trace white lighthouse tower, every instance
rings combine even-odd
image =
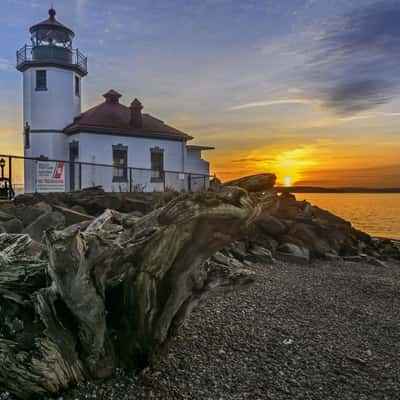
[[[73,122],[74,118],[81,113],[81,79],[87,75],[87,59],[77,49],[73,49],[74,32],[56,19],[56,11],[51,7],[48,19],[30,27],[31,39],[31,45],[26,45],[17,52],[17,69],[23,73],[23,109],[25,157],[44,157],[49,159],[66,160],[70,157],[66,136],[63,132],[64,128]],[[35,172],[32,163],[25,162],[25,192],[35,191]]]

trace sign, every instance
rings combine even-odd
[[[39,161],[37,162],[36,181],[36,192],[65,192],[65,163],[61,162]]]

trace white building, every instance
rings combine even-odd
[[[74,32],[55,19],[56,11],[51,7],[48,19],[30,28],[32,45],[24,47],[17,52],[17,69],[23,73],[23,107],[25,162],[25,192],[53,190],[71,190],[100,185],[107,191],[126,191],[139,190],[143,191],[164,190],[168,187],[180,190],[194,190],[208,187],[209,177],[209,163],[201,158],[202,151],[212,147],[188,145],[192,137],[168,125],[147,113],[142,113],[143,105],[135,98],[128,107],[119,102],[121,95],[113,89],[104,94],[104,102],[84,112],[81,111],[82,80],[87,74],[87,58],[72,47]],[[54,170],[45,181],[50,183],[46,189],[41,173],[54,164]],[[55,177],[57,168],[63,172]],[[50,162],[36,161],[37,157]],[[62,161],[57,163],[51,160]]]

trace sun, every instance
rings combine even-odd
[[[285,186],[288,187],[292,186],[292,178],[290,177],[285,177],[283,180]]]

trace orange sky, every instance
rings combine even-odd
[[[264,172],[276,172],[280,185],[285,183],[333,187],[340,186],[400,187],[400,69],[396,51],[400,38],[398,21],[387,17],[400,11],[400,3],[391,1],[342,0],[298,1],[245,2],[184,2],[145,2],[138,7],[136,2],[98,0],[94,9],[87,0],[58,0],[57,14],[62,22],[76,31],[74,45],[88,55],[89,73],[82,83],[83,111],[102,101],[101,94],[113,88],[123,94],[122,102],[127,105],[135,97],[140,99],[146,112],[195,137],[193,144],[214,146],[217,150],[204,152],[204,158],[211,161],[211,171],[223,180]],[[5,0],[9,7],[3,16],[2,32],[4,45],[0,49],[0,153],[22,154],[22,87],[20,73],[15,70],[15,50],[29,41],[29,25],[45,18],[48,4],[38,6],[37,2]],[[353,19],[355,13],[362,13],[363,18]],[[371,37],[371,23],[376,29]]]

